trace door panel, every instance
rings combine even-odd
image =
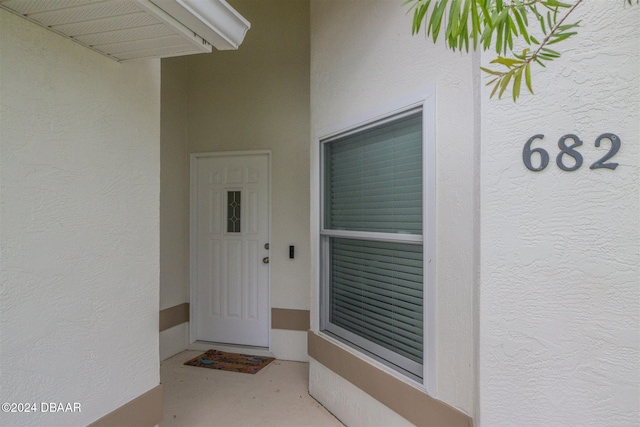
[[[269,159],[267,154],[250,154],[194,157],[195,200],[192,206],[195,223],[194,238],[196,242],[194,258],[195,290],[191,296],[195,309],[195,334],[197,340],[267,347],[269,342],[269,265],[261,261],[269,255],[265,245],[269,240]]]

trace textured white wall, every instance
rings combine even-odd
[[[469,414],[473,412],[474,392],[473,294],[474,270],[474,116],[472,57],[450,52],[421,36],[411,36],[411,15],[401,2],[385,1],[311,1],[311,124],[313,132],[397,100],[431,85],[436,87],[436,182],[437,191],[436,214],[437,333],[436,354],[437,360],[436,397]],[[318,212],[317,198],[312,196],[312,230],[317,230]],[[317,278],[317,236],[312,235],[314,269],[312,277]],[[317,146],[313,144],[311,166],[317,170]],[[317,195],[317,182],[311,186]],[[311,380],[323,380],[321,375]],[[332,384],[327,382],[324,386],[331,388]]]
[[[251,22],[252,26],[239,50],[222,52],[212,55],[198,55],[185,58],[189,68],[189,147],[191,152],[272,149],[272,222],[270,249],[272,307],[296,309],[309,309],[309,290],[307,285],[309,266],[308,240],[309,218],[309,178],[307,169],[309,124],[309,7],[307,1],[282,0],[265,2],[261,0],[235,0],[234,7]],[[291,261],[288,257],[289,245],[296,245],[296,258]]]
[[[160,199],[160,310],[166,309],[189,301],[189,183],[188,120],[188,96],[187,71],[180,57],[163,59],[161,67],[162,80],[161,101],[161,171],[160,180],[161,184]]]
[[[161,64],[161,134],[160,213],[160,311],[189,301],[189,178],[188,125],[188,96],[187,71],[180,57],[162,59]],[[189,323],[185,323],[161,332],[159,338],[160,360],[164,360],[186,349],[189,344]]]
[[[568,49],[559,60],[549,63],[545,71],[533,73],[535,96],[525,95],[515,106],[509,99],[489,102],[487,89],[482,95],[482,226],[480,332],[480,426],[546,425],[615,426],[639,424],[640,310],[640,157],[640,6],[624,6],[622,1],[584,1],[578,10],[583,25],[574,39],[556,46]],[[584,165],[576,172],[562,172],[555,164],[558,137],[570,133],[578,135],[585,144],[577,149],[584,157]],[[620,164],[616,170],[590,170],[588,166],[608,150],[594,147],[596,136],[611,131],[622,138],[622,149],[612,160]],[[549,167],[537,174],[526,169],[521,160],[522,147],[529,137],[542,132],[546,138],[533,144],[550,152]],[[482,55],[485,63],[492,55]]]
[[[217,51],[210,55],[199,55],[163,60],[163,71],[170,73],[163,81],[163,90],[167,87],[173,94],[166,98],[168,108],[177,114],[163,114],[163,120],[174,120],[173,125],[163,121],[163,148],[163,153],[173,157],[163,158],[164,176],[182,179],[181,143],[179,136],[169,140],[169,136],[181,131],[181,108],[186,103],[188,152],[251,150],[271,149],[272,171],[271,203],[272,207],[270,253],[271,275],[271,307],[290,309],[310,309],[309,272],[309,178],[308,169],[309,147],[309,4],[304,0],[291,1],[235,0],[232,6],[253,24],[238,51]],[[306,333],[290,334],[286,331],[274,331],[272,351],[275,355],[290,358],[298,354],[297,360],[306,360]],[[176,220],[175,225],[188,223],[188,206],[176,187],[165,192],[163,180],[163,194],[174,201],[163,206],[163,215],[168,221]],[[180,283],[182,271],[177,265],[166,270],[168,281],[163,280],[163,293],[177,305],[177,296],[189,291],[188,282]],[[181,239],[168,238],[176,231],[164,230],[163,254],[177,254],[184,249]],[[184,75],[187,82],[186,101],[176,92]],[[289,245],[295,245],[295,259],[289,259]]]
[[[86,425],[159,384],[158,339],[158,294],[159,126],[160,86],[159,61],[151,61],[122,65],[0,9],[0,271],[0,402],[37,402],[38,413],[24,414],[0,413],[0,425]],[[69,414],[40,414],[40,402],[80,402],[82,412]]]
[[[394,411],[385,406],[367,394],[345,379],[315,360],[310,358],[309,373],[309,393],[331,411],[341,422],[347,426],[388,427],[408,427],[414,425]]]

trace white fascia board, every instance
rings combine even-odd
[[[250,27],[250,23],[243,17],[224,0],[151,0],[152,2],[219,50],[233,50],[238,48],[243,41],[247,31]]]
[[[166,25],[168,25],[185,38],[185,40],[192,44],[196,50],[187,52],[187,54],[204,53],[212,53],[212,48],[207,44],[205,39],[197,35],[189,28],[157,6],[156,4],[149,0],[134,0],[142,9]],[[132,59],[158,57],[165,57],[162,55],[150,55],[152,56],[142,55]],[[186,53],[177,53],[178,56]],[[175,55],[167,55],[170,56],[177,56]]]

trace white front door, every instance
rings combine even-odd
[[[194,308],[192,339],[215,342],[268,347],[270,323],[269,310],[270,271],[268,262],[269,252],[269,153],[192,154],[192,201],[191,205],[192,235],[192,290],[191,303]]]

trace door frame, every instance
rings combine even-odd
[[[272,215],[272,203],[271,197],[272,189],[272,163],[271,150],[244,150],[240,151],[196,152],[190,154],[190,192],[189,215],[190,222],[189,227],[189,287],[190,291],[189,300],[189,320],[189,343],[192,344],[197,341],[197,325],[196,318],[197,283],[196,277],[197,273],[197,216],[195,207],[197,206],[197,161],[202,158],[218,157],[217,158],[245,156],[266,155],[268,163],[267,186],[268,186],[267,197],[268,209],[267,207],[268,240],[270,243],[272,225],[271,221]],[[267,279],[268,283],[267,290],[267,300],[268,308],[267,312],[268,330],[268,347],[270,352],[272,343],[271,336],[271,263],[268,267]]]

